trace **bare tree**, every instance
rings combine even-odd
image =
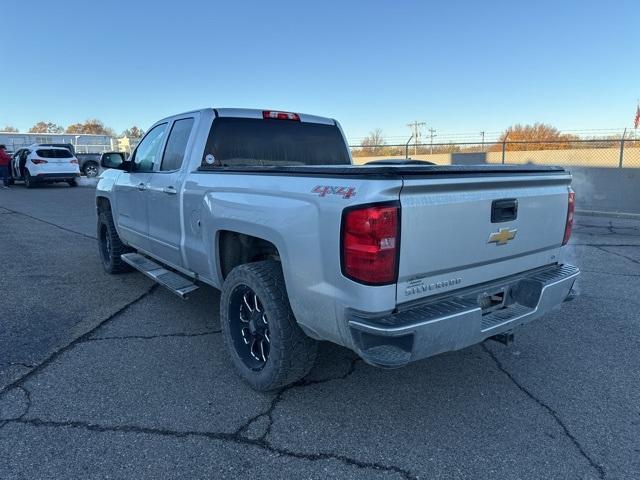
[[[64,132],[64,128],[52,122],[48,122],[40,121],[35,124],[29,129],[29,133],[52,133],[56,134]]]
[[[371,156],[382,155],[383,150],[384,148],[385,142],[382,130],[380,128],[376,128],[376,129],[370,132],[368,136],[364,138],[361,142],[361,150],[363,156]]]
[[[144,131],[135,125],[130,128],[123,131],[122,135],[123,137],[134,138],[140,138],[144,135]]]
[[[7,133],[17,133],[20,131],[16,128],[12,126],[8,125],[1,129],[0,128],[0,132]]]

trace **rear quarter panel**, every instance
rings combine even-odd
[[[223,280],[220,274],[218,246],[219,233],[224,230],[238,232],[268,240],[276,246],[280,255],[290,304],[298,322],[313,336],[343,344],[343,339],[348,337],[345,326],[338,321],[346,307],[358,308],[365,311],[388,311],[394,308],[396,300],[396,285],[370,287],[358,284],[342,276],[340,260],[340,228],[343,209],[358,204],[398,200],[402,180],[382,180],[204,172],[190,174],[185,187],[184,202],[187,236],[185,245],[190,269],[207,276],[214,286],[221,287]],[[356,194],[348,198],[333,194],[319,195],[317,186],[343,187],[353,189]]]

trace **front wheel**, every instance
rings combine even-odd
[[[253,389],[260,391],[268,391],[288,385],[301,379],[312,369],[317,353],[317,342],[305,335],[298,325],[289,304],[280,263],[276,261],[262,261],[238,266],[229,274],[223,286],[220,304],[220,317],[223,336],[233,364],[240,375]]]
[[[98,219],[97,230],[99,253],[104,269],[107,273],[114,274],[131,271],[132,267],[123,261],[120,256],[124,253],[130,252],[132,250],[124,244],[119,237],[114,224],[110,211],[103,211],[99,213]]]

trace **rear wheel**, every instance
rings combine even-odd
[[[77,186],[77,182],[76,179],[70,179],[72,180],[68,180],[67,182],[70,187],[75,187]]]
[[[123,254],[131,251],[133,251],[122,242],[117,233],[110,211],[103,211],[99,213],[98,220],[97,229],[99,252],[103,267],[107,273],[114,274],[131,271],[133,269],[119,257]]]
[[[276,261],[263,261],[237,266],[228,276],[223,286],[220,304],[220,315],[223,334],[233,364],[240,375],[254,390],[265,391],[276,389],[293,383],[301,379],[312,369],[317,353],[317,342],[305,335],[298,325],[289,304],[280,263]]]
[[[99,167],[97,163],[93,162],[87,162],[83,167],[83,173],[88,177],[95,177],[98,175],[99,171]]]
[[[32,188],[36,185],[35,184],[28,170],[25,170],[24,181],[26,188]]]

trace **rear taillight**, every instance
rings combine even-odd
[[[48,161],[41,159],[32,159],[31,162],[35,164],[44,164],[48,163]]]
[[[69,162],[72,164],[79,164],[79,161],[77,159],[73,159]]]
[[[566,222],[565,230],[562,245],[566,245],[570,239],[572,228],[574,216],[575,206],[575,193],[572,191],[570,191],[568,197],[568,206]]]
[[[273,111],[262,111],[263,119],[274,119],[285,120],[300,121],[300,118],[298,114],[289,112]]]
[[[344,210],[342,222],[342,271],[345,276],[358,282],[373,285],[383,285],[397,282],[399,242],[400,244],[400,209],[398,205],[389,203],[372,206],[360,207]]]

